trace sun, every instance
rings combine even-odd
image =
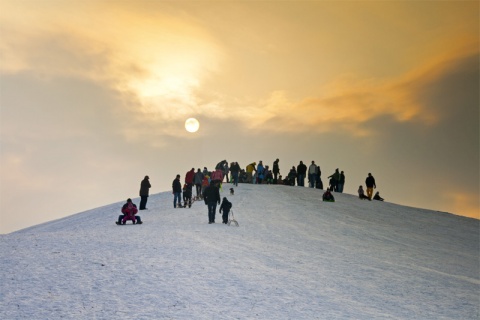
[[[185,129],[189,132],[194,133],[198,131],[200,125],[198,120],[194,118],[190,118],[185,121]]]

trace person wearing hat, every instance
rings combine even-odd
[[[139,211],[140,210],[144,210],[147,209],[146,206],[149,194],[149,188],[151,188],[151,185],[149,181],[149,177],[148,176],[144,176],[146,177],[141,181],[141,185],[139,194],[141,198]]]

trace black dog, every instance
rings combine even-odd
[[[230,188],[230,195],[234,195],[234,189],[232,188]]]

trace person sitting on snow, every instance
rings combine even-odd
[[[363,200],[363,199],[367,199],[371,201],[371,199],[367,196],[365,195],[364,190],[362,186],[359,186],[358,192],[359,196],[359,198]]]
[[[384,199],[380,197],[379,192],[376,192],[373,198],[374,200],[383,201],[384,201]]]
[[[327,189],[323,195],[322,197],[323,201],[331,202],[335,202],[334,196],[332,194],[329,187],[328,189],[327,187]]]
[[[132,202],[131,198],[127,199],[127,203],[124,204],[121,210],[123,214],[118,217],[117,225],[118,223],[118,225],[122,224],[125,225],[127,220],[132,220],[133,224],[137,223],[138,224],[142,224],[142,222],[140,216],[135,216],[138,211],[136,205]]]
[[[225,196],[222,201],[222,203],[219,210],[219,213],[223,213],[222,216],[223,223],[226,224],[228,223],[228,218],[229,212],[232,206],[232,203],[228,201],[228,200]]]

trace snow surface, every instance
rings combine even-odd
[[[0,319],[479,319],[480,292],[479,259],[479,221],[449,214],[373,201],[363,201],[352,195],[336,194],[337,203],[321,202],[321,190],[297,187],[240,184],[234,196],[230,196],[225,185],[221,195],[230,198],[239,227],[225,226],[217,213],[216,224],[208,225],[207,208],[203,202],[195,202],[190,209],[173,209],[173,195],[167,192],[150,196],[146,211],[139,211],[145,224],[120,226],[114,224],[124,201],[5,235],[1,235]]]

